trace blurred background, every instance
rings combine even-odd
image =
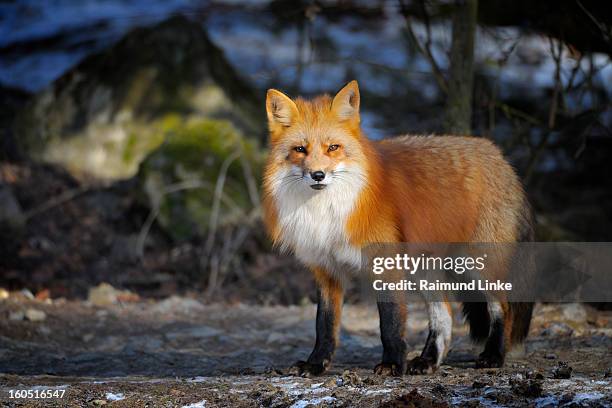
[[[369,138],[378,139],[404,133],[442,134],[457,133],[492,139],[500,145],[523,179],[537,217],[537,237],[543,241],[612,241],[612,11],[608,2],[580,0],[540,1],[508,0],[427,1],[423,0],[336,1],[178,0],[4,0],[0,6],[0,286],[12,291],[27,289],[28,296],[82,298],[111,291],[126,300],[148,297],[161,298],[177,293],[204,300],[272,304],[298,304],[316,296],[310,275],[289,256],[277,254],[270,246],[262,228],[259,202],[261,169],[266,155],[265,90],[273,86],[293,96],[335,92],[350,79],[358,79],[362,94],[362,123]]]

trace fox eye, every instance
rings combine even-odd
[[[304,146],[298,146],[294,148],[295,151],[301,153],[306,153],[306,150]]]
[[[337,148],[341,147],[337,144],[333,144],[328,147],[328,151],[335,151],[339,149]]]

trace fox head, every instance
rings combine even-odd
[[[357,81],[352,81],[339,91],[333,98],[327,95],[320,96],[312,100],[297,99],[293,100],[278,90],[270,89],[267,93],[266,106],[270,135],[270,155],[267,173],[267,178],[291,188],[295,192],[306,190],[314,194],[323,190],[336,190],[354,187],[364,178],[364,139],[360,127],[360,116],[359,112],[360,96]]]

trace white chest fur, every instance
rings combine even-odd
[[[297,169],[288,169],[281,174],[278,182],[273,185],[273,192],[278,213],[278,225],[280,229],[281,248],[293,252],[299,260],[308,265],[323,267],[333,273],[342,273],[349,269],[359,269],[361,265],[361,254],[360,249],[349,244],[346,232],[346,223],[354,208],[363,186],[363,178],[359,172],[343,172],[341,177],[331,178],[328,187],[319,191],[311,189],[306,181],[283,182],[283,175],[295,173]]]

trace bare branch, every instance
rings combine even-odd
[[[432,73],[441,90],[446,94],[448,91],[448,84],[431,51],[431,31],[429,26],[428,19],[426,19],[427,37],[424,46],[420,41],[413,30],[411,17],[407,11],[407,5],[401,0],[399,0],[400,7],[400,11],[406,22],[406,30],[411,40],[417,48],[417,49],[428,61],[432,69]]]

